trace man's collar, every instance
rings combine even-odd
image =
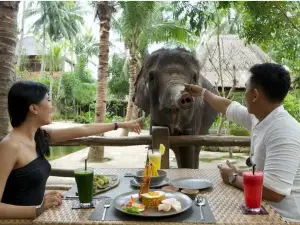
[[[255,126],[256,129],[259,129],[265,126],[271,122],[272,121],[273,121],[276,116],[279,112],[281,112],[285,111],[284,107],[282,104],[276,108],[270,113],[261,121],[260,122],[259,120]]]

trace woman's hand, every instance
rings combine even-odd
[[[139,119],[127,122],[119,123],[121,129],[122,128],[132,130],[132,131],[137,133],[140,134],[142,126],[142,122],[144,118],[145,117],[143,117],[139,118]]]
[[[203,88],[197,85],[188,84],[184,84],[185,88],[185,89],[180,92],[183,93],[188,93],[194,97],[198,97],[201,96],[203,89]]]
[[[56,191],[50,191],[44,195],[44,199],[42,204],[41,207],[42,211],[44,211],[50,208],[57,207],[55,206],[60,206],[62,204],[62,200],[63,196],[62,194]]]

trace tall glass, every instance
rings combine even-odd
[[[91,203],[93,198],[93,187],[94,169],[92,168],[87,168],[85,171],[85,168],[79,168],[74,171],[75,178],[77,186],[78,193],[80,204],[82,207],[86,207],[90,206]]]
[[[156,169],[160,169],[161,167],[161,154],[159,150],[153,150],[153,153],[152,150],[150,150],[148,151],[149,163],[150,163],[154,164],[156,168]]]
[[[243,177],[244,193],[245,205],[247,209],[251,211],[258,212],[260,211],[262,197],[263,185],[263,172],[259,171],[255,171],[254,175],[252,171],[245,171],[247,172],[243,172]]]

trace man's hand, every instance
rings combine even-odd
[[[203,88],[197,85],[188,84],[184,84],[185,88],[185,89],[181,91],[182,95],[184,93],[188,93],[192,96],[194,97],[198,97],[201,96],[203,89]]]
[[[229,181],[229,177],[235,173],[239,173],[238,172],[235,166],[233,166],[227,159],[226,164],[227,165],[219,164],[218,166],[223,182],[230,185]]]

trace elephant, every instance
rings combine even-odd
[[[190,135],[204,135],[208,134],[209,129],[217,117],[217,112],[201,98],[195,98],[186,93],[182,94],[180,90],[184,90],[184,84],[187,83],[200,85],[213,93],[218,94],[217,90],[213,86],[205,77],[200,74],[200,65],[195,56],[189,51],[183,48],[175,48],[171,49],[165,48],[161,48],[150,54],[144,61],[134,83],[134,94],[132,99],[134,103],[148,115],[151,113],[152,125],[168,127],[171,136]],[[177,162],[178,168],[199,168],[199,155],[201,146],[178,147],[169,146],[174,152]]]

